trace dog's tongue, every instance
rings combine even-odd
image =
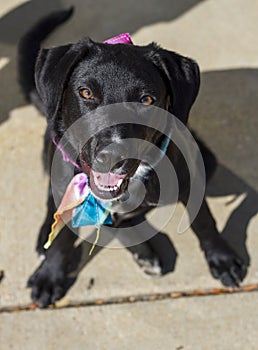
[[[118,175],[120,174],[108,173],[102,173],[91,170],[94,176],[98,181],[99,184],[103,186],[108,186],[113,187],[117,185],[118,185],[119,180],[123,180],[126,176],[126,174]]]

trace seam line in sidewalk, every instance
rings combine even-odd
[[[96,306],[114,305],[127,304],[139,302],[149,302],[173,299],[196,297],[215,296],[229,294],[235,294],[253,292],[258,292],[258,283],[248,285],[235,288],[222,288],[202,289],[198,289],[187,291],[179,291],[160,293],[141,294],[129,296],[113,297],[109,298],[97,299],[81,301],[71,301],[66,298],[64,298],[54,304],[47,307],[46,310],[54,310],[72,308],[78,308]],[[29,303],[31,304],[18,305],[14,306],[0,307],[0,313],[12,313],[26,311],[30,311],[34,310],[39,309],[39,303]]]

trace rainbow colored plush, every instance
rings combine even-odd
[[[44,246],[45,250],[49,248],[54,240],[65,225],[70,221],[73,228],[90,225],[94,225],[98,228],[97,237],[98,238],[100,226],[104,224],[112,224],[112,218],[110,212],[111,203],[107,202],[103,202],[93,196],[88,185],[88,179],[86,174],[81,173],[74,176],[74,177],[69,184],[62,200],[54,216],[54,222],[51,227],[51,231],[48,237],[48,241]],[[96,245],[96,240],[92,248]],[[92,252],[93,248],[90,253]]]
[[[110,212],[111,203],[107,202],[104,202],[95,198],[91,192],[88,183],[87,175],[83,173],[75,175],[68,186],[60,204],[54,216],[54,222],[51,228],[47,243],[44,245],[44,249],[48,249],[63,227],[69,222],[71,222],[72,227],[76,228],[81,226],[94,225],[99,228],[103,224],[112,224],[112,220]]]

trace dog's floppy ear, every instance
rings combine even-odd
[[[48,49],[41,49],[38,56],[35,69],[35,80],[37,91],[42,101],[48,122],[53,124],[57,117],[65,88],[70,76],[70,75],[75,67],[86,55],[92,42],[90,39],[86,39],[75,44],[70,44]]]
[[[170,106],[169,111],[182,121],[185,125],[187,123],[189,112],[198,94],[200,83],[200,75],[199,68],[196,62],[189,58],[180,55],[174,52],[165,50],[160,48],[156,45],[152,44],[153,49],[150,57],[152,61],[159,69],[165,80],[168,87],[170,98]]]

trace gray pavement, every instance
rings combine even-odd
[[[209,203],[223,235],[228,241],[250,265],[245,284],[258,282],[258,215],[258,161],[257,157],[258,105],[258,48],[256,44],[258,32],[258,5],[256,1],[227,0],[187,1],[160,1],[158,8],[155,1],[109,2],[108,8],[103,0],[96,2],[91,1],[73,0],[77,10],[73,19],[51,35],[45,45],[55,45],[79,39],[89,34],[93,39],[102,40],[121,32],[130,31],[136,44],[145,44],[154,40],[162,46],[194,58],[199,62],[202,73],[202,84],[199,97],[192,111],[191,125],[215,152],[220,163],[218,170],[208,189]],[[256,311],[258,293],[241,294],[118,305],[59,310],[33,311],[0,315],[0,349],[9,349],[132,349],[257,349],[258,318]],[[16,45],[20,35],[45,13],[69,5],[71,1],[36,0],[29,2],[7,0],[0,3],[0,76],[1,80],[0,99],[0,143],[1,190],[0,213],[1,226],[0,237],[0,269],[5,270],[5,277],[0,285],[0,306],[18,305],[30,302],[29,290],[25,288],[27,278],[39,263],[34,248],[38,230],[45,214],[45,200],[48,178],[44,175],[41,163],[42,138],[44,133],[45,122],[34,108],[25,104],[16,81]],[[165,231],[173,241],[177,255],[174,272],[158,279],[149,278],[135,265],[130,254],[125,249],[101,249],[91,261],[83,261],[87,266],[80,272],[77,280],[65,297],[71,300],[83,300],[168,291],[220,287],[220,283],[211,277],[197,242],[190,230],[181,235],[177,234],[177,224],[184,210],[180,205],[176,212],[175,219],[168,224]],[[93,287],[89,288],[91,278],[95,280]],[[83,243],[80,248],[86,249]]]

